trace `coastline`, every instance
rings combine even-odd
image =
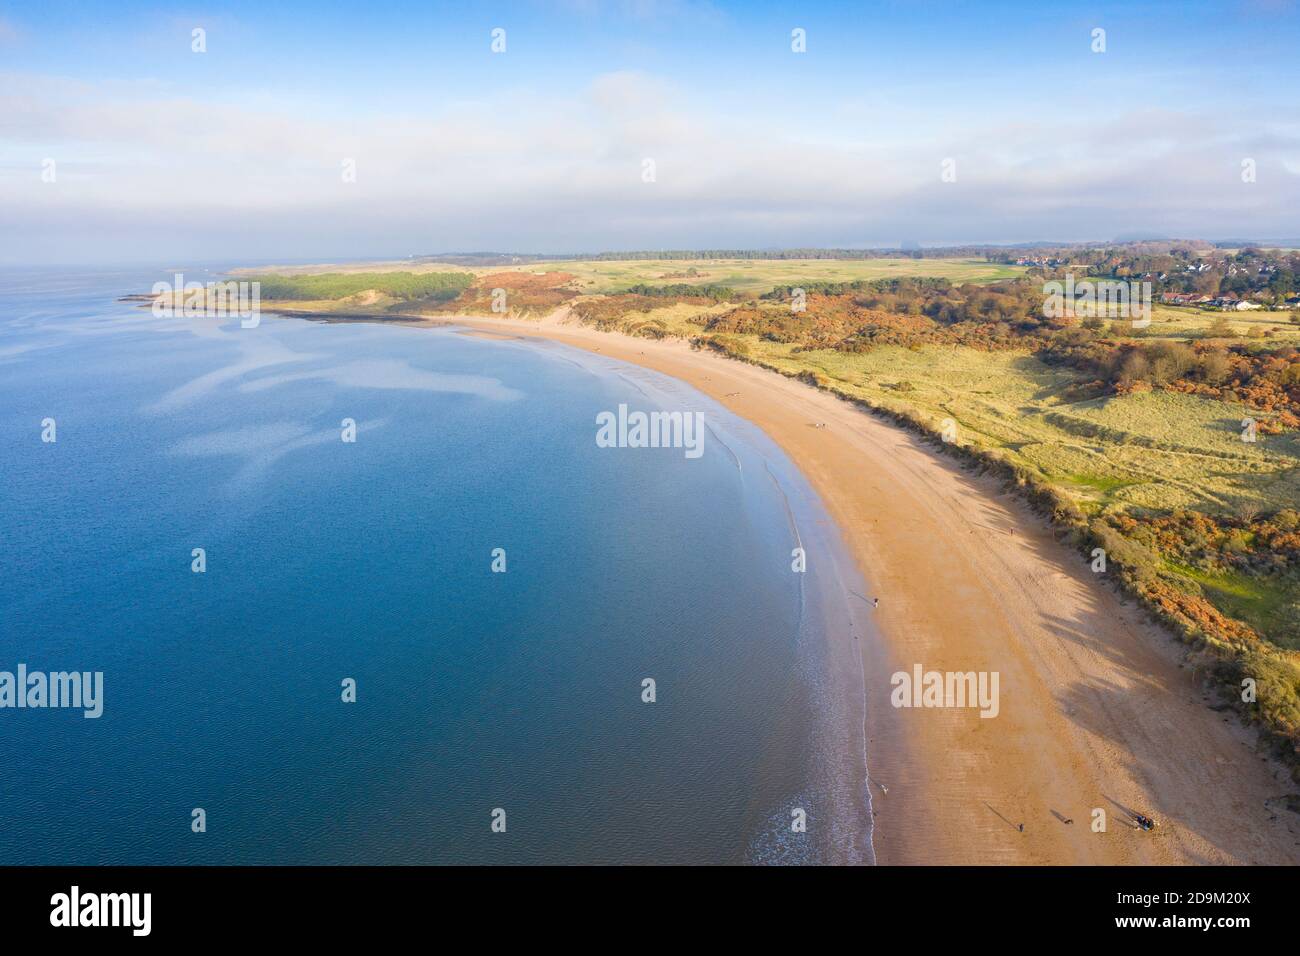
[[[824,393],[760,368],[691,349],[685,342],[645,340],[550,319],[537,320],[466,317],[427,319],[424,324],[461,327],[480,334],[549,340],[659,371],[689,384],[763,430],[785,451],[820,497],[864,577],[880,590],[881,606],[872,614],[884,641],[864,643],[870,764],[876,859],[884,864],[1161,864],[1294,863],[1300,860],[1300,818],[1279,806],[1289,787],[1279,768],[1253,752],[1251,731],[1211,709],[1170,635],[1094,577],[1030,510],[989,478],[973,475],[906,432]],[[894,710],[889,704],[889,675],[920,663],[928,670],[998,670],[1002,676],[1002,713],[991,721],[957,709]],[[1161,822],[1155,834],[1141,833],[1127,821],[1131,809],[1153,815]],[[1107,832],[1093,833],[1090,826],[1095,807],[1107,811]]]
[[[867,612],[881,639],[862,641],[873,852],[881,864],[1272,864],[1300,862],[1300,817],[1284,808],[1290,781],[1283,767],[1253,751],[1254,732],[1207,706],[1211,699],[1181,662],[1182,649],[1164,629],[1090,573],[1077,554],[1055,540],[1049,525],[993,478],[972,473],[905,430],[796,380],[671,340],[642,339],[572,323],[563,308],[541,319],[446,315],[353,316],[267,308],[267,312],[300,319],[456,328],[470,335],[560,344],[658,372],[693,387],[766,434],[787,456],[817,494],[863,578],[879,589],[880,608]],[[968,709],[892,709],[890,675],[919,665],[928,671],[997,671],[1001,676],[1001,713],[991,721]],[[1134,811],[1156,817],[1158,831],[1143,834],[1132,821]],[[1105,832],[1091,829],[1099,810],[1105,812]]]
[[[874,864],[872,794],[866,783],[870,764],[866,737],[864,652],[881,643],[867,596],[874,593],[820,497],[797,465],[764,430],[681,379],[592,350],[576,350],[566,344],[456,324],[437,326],[443,331],[541,352],[600,377],[614,376],[656,409],[702,414],[707,446],[717,450],[753,489],[775,492],[787,537],[776,544],[776,563],[787,571],[791,557],[784,548],[804,548],[808,574],[790,574],[798,593],[798,625],[782,638],[791,657],[786,669],[800,688],[802,714],[770,741],[766,760],[777,766],[790,763],[792,757],[803,766],[798,789],[786,791],[778,805],[755,794],[750,803],[751,839],[744,855],[746,863],[764,865],[785,863]],[[790,811],[797,806],[808,814],[808,839],[791,839]]]

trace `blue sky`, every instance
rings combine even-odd
[[[129,2],[0,5],[0,262],[344,258],[476,249],[551,252],[614,249],[1100,239],[1126,234],[1278,238],[1300,236],[1300,111],[1296,111],[1300,11],[1291,0],[1101,4],[1037,2],[694,3],[687,0],[556,0],[505,4],[319,3],[142,4]],[[492,29],[506,30],[506,52],[490,51]],[[795,27],[806,30],[807,52],[790,49]],[[191,51],[193,29],[206,30],[206,52]],[[1092,52],[1096,28],[1105,29],[1105,53]]]

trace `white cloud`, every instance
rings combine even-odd
[[[0,135],[12,145],[0,176],[0,260],[53,256],[86,261],[107,250],[130,259],[314,257],[478,249],[559,251],[658,246],[852,244],[880,242],[1100,238],[1133,231],[1196,235],[1290,236],[1296,231],[1286,212],[1300,205],[1300,183],[1293,174],[1300,134],[1294,125],[1256,126],[1237,117],[1158,111],[1081,118],[1067,114],[997,123],[984,114],[937,122],[899,110],[821,141],[803,123],[742,116],[688,98],[663,80],[639,72],[600,75],[579,95],[513,93],[444,105],[433,115],[330,116],[329,104],[273,101],[240,106],[176,96],[150,83],[97,87],[49,77],[0,76]],[[1258,182],[1243,185],[1238,171],[1244,155],[1259,162]],[[58,160],[58,183],[42,183],[38,172],[44,156]],[[948,156],[957,162],[957,183],[941,183],[939,163]],[[357,183],[344,183],[339,171],[345,157],[357,160]],[[657,181],[642,182],[642,159],[655,159]]]

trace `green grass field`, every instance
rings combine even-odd
[[[1283,342],[1300,343],[1300,324],[1291,323],[1289,312],[1265,310],[1227,313],[1189,308],[1158,305],[1152,307],[1152,324],[1143,331],[1143,338],[1200,339],[1204,337],[1215,320],[1221,317],[1227,322],[1238,339],[1278,343]],[[1260,338],[1265,331],[1271,333],[1270,337]],[[1224,339],[1225,344],[1234,340]]]
[[[865,260],[681,260],[561,261],[512,267],[516,272],[561,271],[577,276],[577,289],[586,294],[621,292],[638,283],[655,285],[680,283],[726,285],[746,294],[764,293],[776,286],[815,281],[853,281],[908,276],[944,277],[956,282],[990,282],[1023,274],[1024,268],[989,263],[975,259],[869,259]],[[696,271],[695,276],[686,274],[692,269]]]
[[[562,260],[489,268],[424,262],[414,263],[401,261],[309,266],[275,267],[235,270],[235,274],[248,277],[337,275],[409,273],[413,275],[459,272],[480,275],[510,271],[526,273],[564,272],[576,276],[575,288],[583,294],[619,293],[638,283],[654,285],[683,283],[728,285],[745,294],[760,294],[776,286],[816,281],[846,281],[915,276],[945,277],[956,283],[967,282],[985,283],[1020,276],[1026,269],[973,259],[875,259],[853,260],[810,259],[770,260],[706,260]],[[697,275],[686,275],[693,268]]]
[[[1245,621],[1271,637],[1275,643],[1292,650],[1300,650],[1300,630],[1297,626],[1296,609],[1300,594],[1285,582],[1233,572],[1214,574],[1173,562],[1166,562],[1169,570],[1200,588],[1209,600],[1226,613]]]
[[[339,272],[292,276],[268,275],[259,278],[261,299],[282,301],[338,301],[373,293],[368,299],[373,300],[383,297],[390,301],[411,301],[453,298],[470,285],[472,277],[464,272],[427,272],[418,274],[394,271],[381,273],[371,272],[345,273]]]

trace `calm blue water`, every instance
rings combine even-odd
[[[685,386],[642,370],[561,348],[376,324],[320,324],[268,316],[253,330],[232,319],[159,319],[115,297],[144,290],[168,273],[67,275],[0,273],[0,669],[103,671],[106,702],[98,721],[69,710],[0,710],[0,863],[869,862],[869,810],[863,785],[862,682],[848,633],[855,582],[815,496],[764,435]],[[598,449],[594,416],[623,402],[634,408],[703,409],[710,426],[699,460],[676,449]],[[801,543],[809,553],[809,574],[790,573],[791,549]],[[809,833],[790,833],[791,808],[808,809]],[[191,549],[206,549],[207,573],[191,573]],[[492,549],[506,549],[508,572],[491,573]],[[357,680],[357,703],[340,701],[342,679]],[[207,811],[207,833],[190,832],[193,808]],[[41,421],[57,420],[57,443],[41,442]],[[339,439],[342,419],[358,422],[356,443]],[[644,677],[656,680],[657,702],[641,702]],[[506,809],[506,833],[491,832],[491,813]]]

